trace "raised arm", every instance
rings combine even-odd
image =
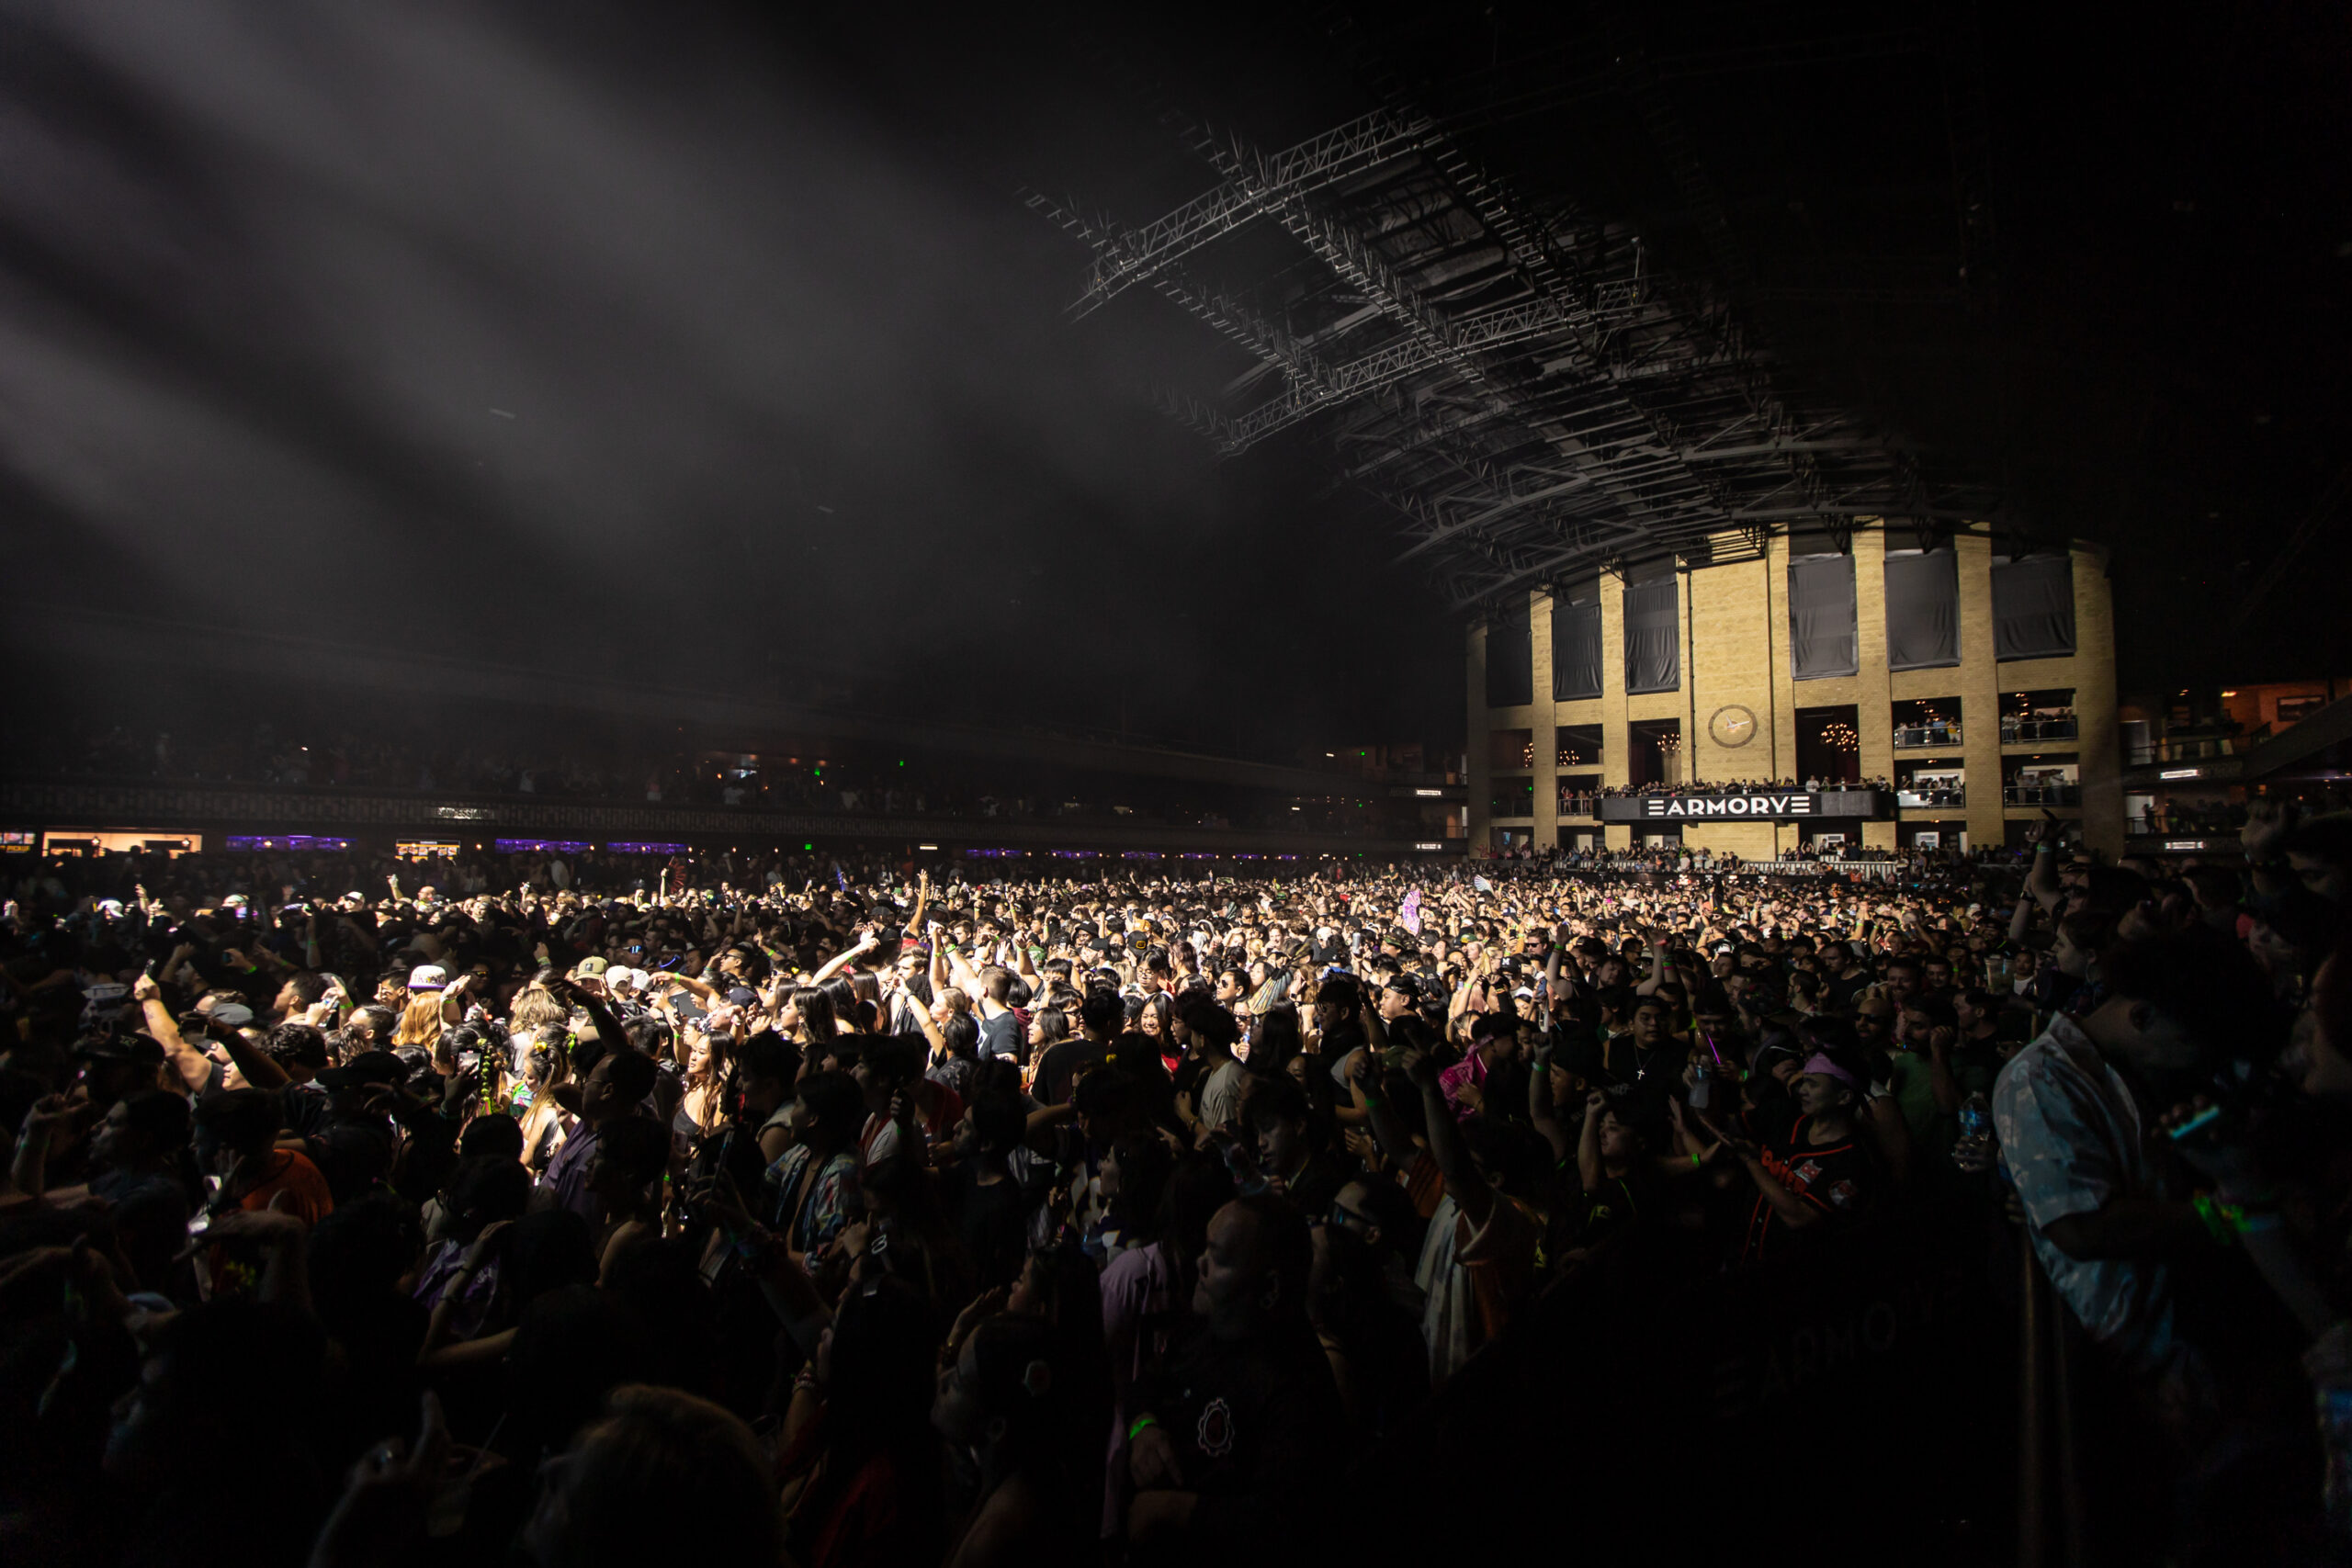
[[[1566,1131],[1559,1120],[1551,1092],[1549,1066],[1552,1044],[1549,1040],[1538,1049],[1529,1077],[1529,1106],[1531,1122],[1551,1147],[1555,1165],[1565,1163],[1570,1156],[1571,1148]]]
[[[2029,839],[2032,841],[2032,863],[2026,883],[2027,891],[2044,910],[2054,910],[2063,897],[2063,888],[2057,874],[2055,847],[2042,824],[2032,824],[2027,829]]]
[[[1410,1166],[1418,1152],[1409,1133],[1381,1092],[1376,1058],[1362,1047],[1351,1055],[1348,1065],[1350,1089],[1357,1106],[1364,1111],[1374,1136],[1391,1161],[1400,1168]]]
[[[257,1048],[236,1029],[208,1018],[207,1034],[221,1044],[249,1086],[259,1089],[278,1089],[290,1081],[289,1076],[275,1059]]]
[[[1415,1052],[1407,1057],[1406,1071],[1421,1093],[1430,1151],[1443,1177],[1447,1191],[1475,1230],[1484,1224],[1492,1212],[1496,1193],[1478,1171],[1442,1089],[1436,1062],[1424,1053]]]
[[[879,947],[881,940],[877,934],[869,933],[854,944],[828,961],[807,983],[813,985],[820,985],[847,964]]]
[[[1605,1093],[1596,1089],[1589,1093],[1577,1146],[1576,1156],[1581,1189],[1589,1195],[1599,1190],[1605,1178],[1599,1147],[1599,1127],[1608,1101]]]
[[[133,984],[133,996],[141,1004],[147,1032],[163,1045],[169,1062],[189,1095],[201,1093],[211,1080],[213,1063],[185,1041],[152,976],[141,975]]]

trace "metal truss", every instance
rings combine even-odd
[[[1471,154],[1456,127],[1481,122],[1456,89],[1436,88],[1443,117],[1408,100],[1342,17],[1327,28],[1382,107],[1286,150],[1262,152],[1237,135],[1184,125],[1183,135],[1217,177],[1216,186],[1153,221],[1129,229],[1033,194],[1028,204],[1086,243],[1092,259],[1074,318],[1143,283],[1234,342],[1261,367],[1228,386],[1219,404],[1162,391],[1159,404],[1230,455],[1315,422],[1335,455],[1337,478],[1398,518],[1399,562],[1419,564],[1456,610],[1487,610],[1530,587],[1662,557],[1710,559],[1760,551],[1772,531],[1815,525],[1844,537],[1858,518],[1901,518],[1929,525],[1988,516],[1989,493],[1928,484],[1916,452],[1844,410],[1805,405],[1778,383],[1746,320],[1762,291],[1720,199],[1658,85],[1679,77],[1925,51],[1936,40],[1908,28],[1802,46],[1775,44],[1651,61],[1623,12],[1606,38],[1549,73],[1566,93],[1614,92],[1629,103],[1707,241],[1714,269],[1705,278],[1661,273],[1634,232],[1558,203],[1533,205]],[[1202,283],[1192,258],[1261,218],[1286,232],[1313,265],[1238,290]],[[1241,405],[1242,389],[1272,377],[1279,388]]]

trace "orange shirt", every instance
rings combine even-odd
[[[309,1227],[334,1209],[333,1198],[322,1173],[306,1155],[291,1149],[277,1149],[265,1161],[262,1178],[241,1198],[239,1208],[248,1211],[270,1210],[274,1199],[282,1191],[289,1195],[280,1211],[294,1213]]]

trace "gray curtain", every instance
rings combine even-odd
[[[1949,549],[1888,554],[1884,564],[1888,666],[1894,671],[1955,666],[1960,663],[1958,624],[1956,556]]]
[[[1855,589],[1852,557],[1839,554],[1801,558],[1791,560],[1789,577],[1792,679],[1799,681],[1855,675],[1859,673]]]
[[[1520,706],[1532,703],[1532,640],[1528,609],[1523,604],[1489,625],[1487,642],[1487,703],[1489,707]]]
[[[2076,650],[2071,557],[2064,554],[2039,556],[1993,565],[1991,580],[1996,659],[2003,660],[2072,655]]]
[[[1600,603],[1596,600],[1573,603],[1555,601],[1552,615],[1553,657],[1553,700],[1565,701],[1599,697],[1601,694],[1601,617]]]
[[[1673,691],[1679,686],[1679,582],[1670,576],[1659,581],[1626,587],[1624,597],[1624,659],[1627,693],[1637,694]]]

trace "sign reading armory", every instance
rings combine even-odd
[[[1871,790],[1728,793],[1676,792],[1634,796],[1604,796],[1600,803],[1604,822],[1747,820],[1788,820],[1816,818],[1876,818],[1886,814],[1882,792]]]

